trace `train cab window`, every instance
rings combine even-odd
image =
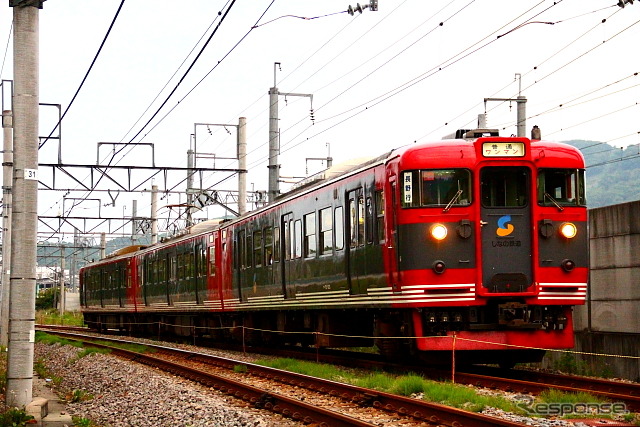
[[[320,218],[320,228],[319,239],[320,237],[319,246],[321,255],[331,254],[333,249],[332,233],[333,225],[332,209],[329,207],[319,211]]]
[[[344,247],[344,233],[343,212],[343,208],[344,207],[340,206],[335,208],[334,214],[335,224],[335,250],[342,250]]]
[[[383,243],[385,239],[384,218],[384,194],[381,190],[375,192],[376,217],[376,221],[377,239],[379,243]]]
[[[311,213],[304,216],[304,256],[308,258],[310,257],[314,257],[317,251],[316,236],[315,213]]]
[[[537,187],[537,195],[538,203],[543,206],[586,206],[585,193],[585,185],[584,170],[575,169],[547,168],[538,170]]]
[[[483,207],[523,207],[528,205],[528,190],[529,176],[530,172],[528,168],[524,167],[484,167],[481,172],[481,193]]]
[[[409,171],[403,173],[402,199],[404,207],[460,206],[466,206],[470,204],[472,200],[471,195],[471,174],[469,170],[465,169],[431,169],[433,170]]]

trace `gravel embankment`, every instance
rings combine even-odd
[[[35,360],[42,359],[51,373],[64,379],[56,391],[66,393],[76,390],[84,390],[94,397],[88,401],[68,404],[67,409],[70,414],[90,419],[98,425],[106,427],[133,426],[217,426],[221,427],[236,426],[253,426],[258,427],[271,426],[296,427],[304,424],[264,411],[258,411],[243,402],[197,384],[145,366],[125,361],[109,355],[95,354],[77,360],[78,347],[38,344],[35,345]],[[568,420],[523,417],[493,408],[484,408],[484,414],[536,427],[587,427],[584,423]],[[258,356],[238,354],[232,357],[251,362]],[[492,390],[478,390],[482,393],[501,395],[512,398],[511,394]],[[207,353],[220,354],[225,352],[203,349],[198,350]]]
[[[98,425],[111,427],[128,426],[219,426],[223,427],[242,426],[264,427],[269,426],[301,426],[301,424],[285,418],[253,409],[243,402],[196,384],[148,367],[124,361],[109,355],[93,354],[77,360],[78,348],[67,346],[35,344],[36,360],[43,359],[50,373],[63,379],[57,391],[65,394],[75,390],[83,390],[92,395],[92,399],[82,402],[68,404],[67,409],[70,414],[90,419]]]

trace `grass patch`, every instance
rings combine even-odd
[[[337,381],[386,392],[407,396],[422,394],[425,400],[475,412],[479,412],[489,406],[501,409],[505,411],[523,414],[523,410],[517,407],[515,403],[498,396],[487,396],[476,393],[475,388],[448,383],[442,383],[425,379],[417,375],[408,375],[398,376],[382,373],[359,374],[355,371],[334,366],[285,358],[285,359],[262,360],[257,363],[262,365],[330,380]]]
[[[94,396],[85,390],[76,389],[66,395],[65,397],[67,401],[75,403],[80,402],[82,402],[90,400],[94,398]]]
[[[59,386],[62,382],[62,378],[56,375],[52,375],[46,366],[44,359],[39,359],[34,362],[34,370],[39,377],[43,379],[50,379],[54,385]]]
[[[5,426],[26,427],[35,417],[28,415],[24,409],[14,408],[10,408],[3,413],[0,413],[0,426]]]
[[[569,374],[607,378],[612,378],[614,374],[612,367],[606,363],[601,361],[590,363],[578,357],[578,355],[568,353],[564,353],[558,358],[554,358],[551,364],[552,369]]]
[[[74,426],[79,427],[92,427],[97,426],[89,419],[85,418],[76,416],[72,416],[72,420],[74,424]]]
[[[83,347],[82,342],[77,341],[68,339],[54,335],[49,334],[45,332],[40,331],[36,331],[35,338],[35,342],[50,345],[58,344],[61,345],[68,345],[76,347]]]
[[[234,365],[233,370],[236,373],[247,373],[248,371],[248,367],[245,365]]]
[[[539,396],[540,401],[547,403],[568,403],[572,404],[587,403],[606,403],[606,400],[585,392],[573,393],[564,392],[557,390],[547,390],[542,392]]]
[[[59,310],[53,309],[48,309],[44,310],[38,310],[36,313],[36,323],[39,324],[57,325],[76,326],[85,326],[83,316],[81,312],[66,312],[61,317]]]
[[[156,352],[156,350],[147,346],[142,344],[130,343],[120,343],[118,342],[104,341],[99,340],[94,343],[98,344],[112,347],[134,352],[139,353],[152,353]]]

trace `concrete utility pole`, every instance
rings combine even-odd
[[[521,95],[521,75],[518,73],[516,73],[516,78],[519,82],[519,95],[515,98],[484,98],[485,106],[485,113],[486,111],[486,105],[487,101],[499,101],[504,102],[508,101],[510,102],[515,101],[517,104],[517,137],[526,137],[526,104],[527,100],[526,97]]]
[[[247,150],[246,133],[246,118],[240,116],[237,133],[237,146],[238,168],[240,171],[238,174],[238,212],[240,216],[246,213],[246,199],[247,195],[246,182],[246,178],[247,172],[246,168],[247,164],[246,155]]]
[[[39,13],[43,0],[10,0],[10,5],[13,9],[14,41],[14,83],[15,87],[13,99],[14,126],[13,209],[12,225],[13,235],[11,250],[12,254],[20,254],[11,258],[10,285],[9,333],[8,348],[6,405],[24,408],[32,399],[34,346],[35,336],[36,250],[37,225],[38,221],[37,210],[38,125],[39,85]]]
[[[151,195],[152,199],[151,202],[151,244],[157,243],[158,239],[158,224],[157,213],[158,191],[158,185],[152,185],[152,190]]]
[[[106,256],[106,233],[101,233],[100,252],[100,259],[104,259]]]
[[[194,204],[193,185],[194,180],[193,177],[193,173],[195,154],[193,150],[189,149],[187,152],[187,188],[186,192],[187,196],[186,219],[186,224],[187,228],[193,225],[192,208]]]
[[[66,297],[65,290],[65,248],[61,244],[60,274],[59,279],[60,293],[59,306],[59,310],[61,317],[64,316],[65,310]]]
[[[274,85],[269,91],[269,99],[270,103],[269,114],[269,162],[268,166],[269,172],[268,203],[273,203],[279,194],[279,172],[280,166],[278,163],[279,146],[278,115],[278,96],[285,96],[310,97],[312,106],[313,94],[285,93],[279,92],[276,86],[276,67],[280,68],[280,62],[274,62]],[[313,122],[313,108],[311,108],[311,118]]]
[[[9,109],[3,112],[2,120],[3,132],[3,221],[2,225],[3,229],[2,254],[2,290],[0,312],[0,345],[7,347],[8,343],[9,308],[10,292],[11,243],[11,227],[12,191],[13,169],[13,132],[12,113]]]
[[[137,200],[133,200],[132,203],[132,215],[131,222],[132,226],[131,243],[133,245],[135,245],[137,240]]]

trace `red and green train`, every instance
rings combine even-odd
[[[84,266],[80,275],[82,308],[88,325],[97,329],[120,329],[142,334],[168,333],[233,339],[239,337],[250,342],[299,343],[324,347],[360,346],[375,343],[382,353],[391,356],[413,354],[439,359],[455,349],[459,361],[504,363],[540,360],[545,350],[573,347],[572,306],[585,303],[588,274],[588,238],[583,155],[576,149],[563,143],[516,137],[499,137],[495,131],[472,130],[458,133],[457,138],[409,145],[357,164],[337,166],[308,179],[267,206],[231,220],[202,222],[178,236],[147,247],[135,247]]]

